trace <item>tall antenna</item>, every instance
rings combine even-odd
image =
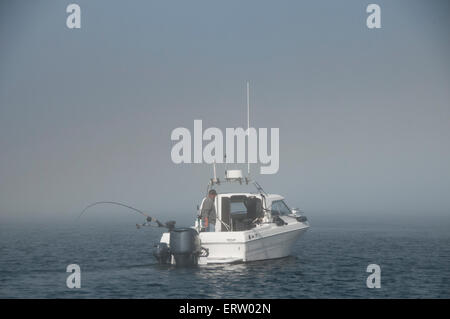
[[[250,109],[249,90],[249,81],[247,81],[247,137],[248,135],[247,145],[249,145],[250,141],[250,133],[249,129],[250,125]],[[250,167],[249,154],[247,154],[248,168],[248,177],[250,174]],[[250,149],[249,147],[248,149]]]

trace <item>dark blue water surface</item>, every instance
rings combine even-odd
[[[400,227],[335,227],[313,226],[296,244],[290,257],[274,260],[243,264],[203,266],[185,269],[156,265],[152,255],[152,244],[160,239],[161,230],[150,228],[138,230],[129,224],[111,226],[71,224],[67,225],[47,225],[9,224],[0,224],[0,298],[7,298],[330,298],[450,298],[450,234],[445,231],[436,232],[431,229]],[[81,266],[81,289],[66,288],[66,266],[75,263]],[[367,266],[372,263],[381,265],[381,289],[370,289],[366,288]]]

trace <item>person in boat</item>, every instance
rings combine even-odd
[[[215,231],[216,215],[216,211],[214,203],[217,192],[213,189],[209,191],[208,195],[203,201],[202,207],[201,210],[201,216],[203,224],[203,228],[204,227],[206,231],[213,232]]]

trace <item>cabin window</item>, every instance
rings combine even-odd
[[[232,231],[243,231],[255,227],[255,220],[264,216],[261,199],[254,197],[256,196],[234,195],[229,197],[221,196],[222,204],[222,208],[221,213],[222,221],[227,224]],[[220,231],[228,231],[227,227],[223,226]]]
[[[247,209],[243,202],[231,202],[231,214],[236,213],[242,213],[247,212]]]
[[[291,214],[291,212],[287,205],[281,200],[276,201],[272,202],[271,212],[275,215],[287,215]]]
[[[245,196],[231,196],[230,209],[231,225],[231,229],[234,231],[242,231],[247,230],[248,226],[246,222],[247,214],[247,209],[244,203],[247,197]]]

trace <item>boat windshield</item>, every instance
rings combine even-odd
[[[272,202],[272,204],[271,211],[272,215],[282,215],[282,216],[291,214],[291,212],[289,208],[285,203],[283,200],[279,200]]]

